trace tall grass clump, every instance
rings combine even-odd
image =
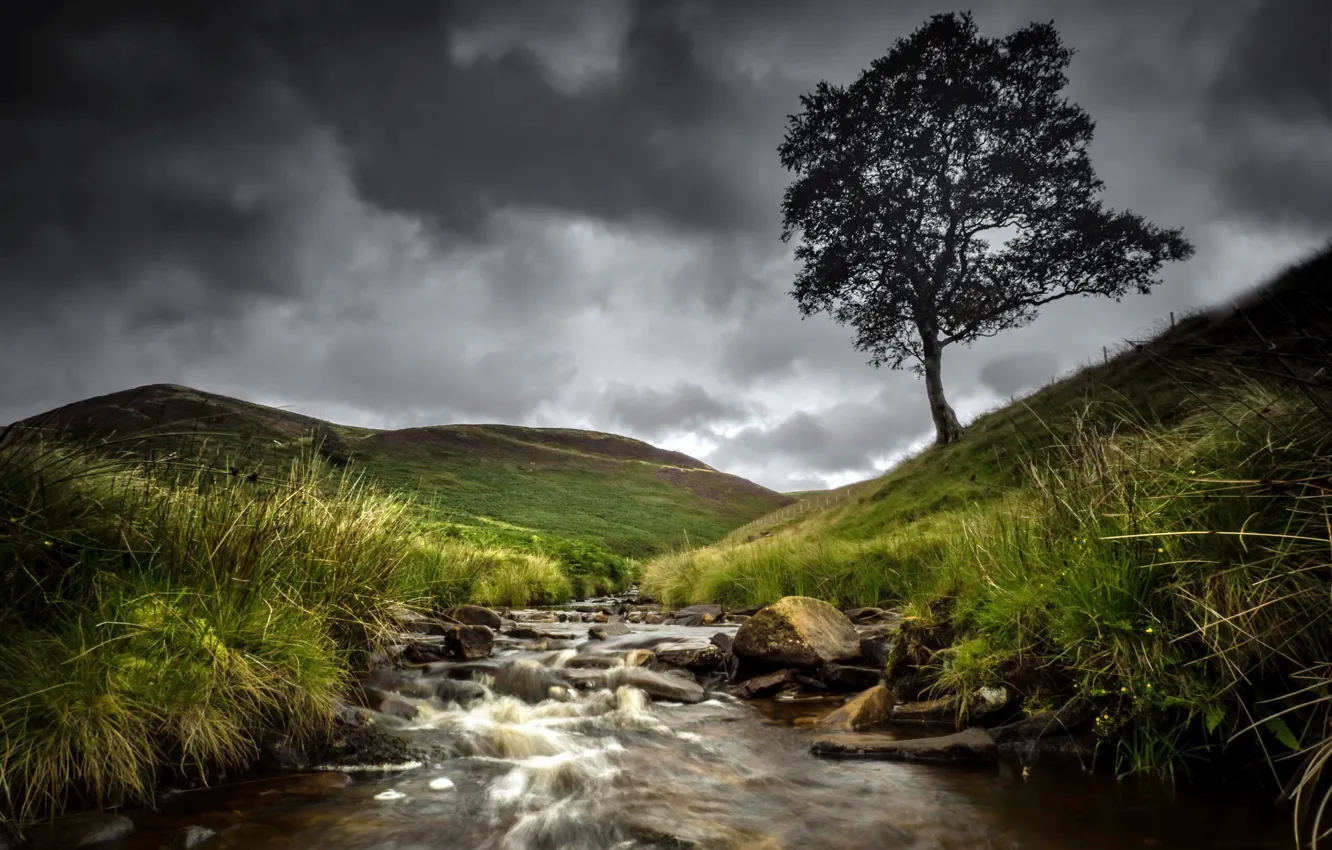
[[[569,600],[573,594],[571,582],[559,563],[546,556],[496,547],[479,547],[461,540],[439,540],[423,537],[413,542],[399,574],[402,595],[415,607],[430,610],[467,602],[499,607],[520,607],[561,603]]]
[[[310,457],[295,462],[282,476],[250,479],[195,464],[132,465],[101,453],[62,447],[31,431],[11,427],[0,440],[0,654],[0,812],[21,823],[57,812],[69,804],[107,805],[148,800],[162,770],[204,775],[249,762],[266,732],[307,737],[328,723],[348,672],[348,651],[387,634],[400,587],[396,572],[412,537],[403,504]]]

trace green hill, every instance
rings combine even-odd
[[[297,454],[319,448],[330,460],[365,472],[372,480],[412,498],[421,523],[445,525],[470,537],[503,544],[526,543],[533,535],[602,545],[619,556],[644,557],[684,544],[714,542],[732,529],[794,500],[737,476],[722,473],[689,456],[618,435],[567,429],[544,429],[502,425],[451,425],[389,430],[346,427],[288,411],[179,386],[157,384],[79,401],[23,421],[77,440],[95,440],[140,453],[173,451],[186,458],[203,456],[242,475],[280,474]]]
[[[889,673],[901,699],[954,695],[964,702],[981,687],[1004,686],[1029,712],[1072,704],[1087,710],[1100,756],[1123,771],[1171,772],[1223,753],[1251,766],[1294,750],[1332,757],[1332,607],[1332,533],[1332,245],[1236,303],[1163,324],[1161,333],[973,421],[961,442],[925,450],[880,477],[801,501],[737,529],[720,544],[657,558],[643,572],[644,589],[670,602],[766,603],[786,594],[815,595],[841,604],[896,606],[905,612],[902,642]],[[1303,762],[1279,764],[1279,774]]]

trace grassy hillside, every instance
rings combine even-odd
[[[754,604],[797,592],[847,603],[903,605],[925,695],[969,694],[982,685],[1003,684],[1031,710],[1077,702],[1094,710],[1105,753],[1122,770],[1170,773],[1200,756],[1216,755],[1227,741],[1257,759],[1332,753],[1326,709],[1332,704],[1332,539],[1332,308],[1332,249],[1284,273],[1241,304],[1182,319],[1156,337],[976,420],[961,443],[926,450],[877,479],[846,488],[830,505],[801,512],[790,507],[739,530],[722,544],[656,559],[645,569],[644,588],[673,601]]]
[[[603,546],[619,556],[643,557],[689,542],[712,543],[734,528],[793,500],[738,477],[722,473],[691,457],[621,436],[587,431],[492,425],[452,425],[385,431],[341,426],[294,413],[174,385],[152,385],[77,402],[25,421],[76,439],[111,439],[118,448],[174,450],[186,457],[196,457],[204,443],[218,464],[235,467],[240,474],[286,469],[292,457],[318,443],[329,460],[350,463],[379,483],[411,498],[416,516],[427,526],[450,528],[480,542],[528,546],[534,534],[559,549],[565,540]]]

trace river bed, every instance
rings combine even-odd
[[[694,706],[651,699],[632,686],[564,692],[562,698],[528,702],[513,696],[550,669],[591,654],[620,658],[631,649],[664,637],[701,639],[736,627],[632,626],[632,634],[589,642],[585,623],[542,624],[542,629],[569,635],[571,647],[542,651],[496,647],[494,674],[480,677],[487,694],[466,706],[404,696],[421,708],[415,721],[375,718],[433,753],[424,765],[404,770],[352,771],[344,788],[340,776],[275,776],[170,795],[155,812],[130,812],[138,829],[107,850],[159,850],[191,824],[218,833],[197,846],[203,850],[440,850],[646,850],[652,848],[787,850],[1122,850],[1151,847],[1178,850],[1289,850],[1293,845],[1288,817],[1255,795],[1180,788],[1172,793],[1145,783],[1086,775],[1073,764],[1042,760],[1025,777],[1018,763],[966,767],[817,759],[809,754],[810,733],[796,719],[824,714],[841,701],[824,699],[745,701],[717,694]]]

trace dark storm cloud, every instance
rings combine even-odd
[[[1332,230],[1332,111],[1332,7],[1322,0],[1264,0],[1249,16],[1228,53],[1226,62],[1209,88],[1203,114],[1215,144],[1200,151],[1213,171],[1215,184],[1231,204],[1258,221],[1286,220],[1326,233]]]
[[[982,383],[999,397],[1007,397],[1024,390],[1031,389],[1049,381],[1058,371],[1059,359],[1049,352],[1019,352],[992,360],[980,368],[979,377]]]
[[[621,385],[610,388],[606,393],[607,415],[611,423],[655,439],[674,432],[689,431],[708,431],[718,426],[743,421],[754,414],[750,406],[716,396],[697,384],[682,380],[667,391]]]

